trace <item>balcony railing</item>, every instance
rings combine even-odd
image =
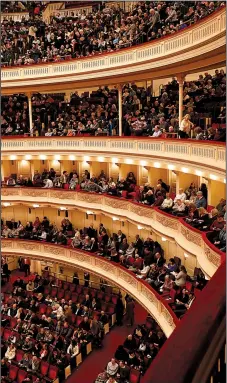
[[[188,163],[188,165],[195,165],[200,168],[208,168],[208,170],[218,172],[225,177],[225,162],[226,158],[225,143],[208,141],[185,140],[171,139],[166,139],[138,137],[76,137],[38,137],[34,138],[30,137],[22,137],[19,139],[16,137],[2,137],[1,146],[2,156],[14,154],[37,154],[37,152],[46,154],[51,153],[66,154],[70,149],[70,154],[82,154],[99,155],[101,153],[107,157],[112,156],[126,155],[131,157],[138,156],[139,159],[151,158],[167,159],[167,163],[180,162]]]
[[[206,233],[201,232],[187,224],[182,218],[178,218],[163,212],[157,208],[153,208],[137,203],[111,196],[82,192],[68,191],[53,189],[23,188],[2,188],[2,202],[33,203],[35,198],[36,203],[52,205],[56,208],[56,205],[68,207],[77,207],[82,210],[86,211],[90,209],[98,214],[101,212],[124,218],[136,224],[141,224],[150,228],[155,232],[174,239],[177,244],[187,252],[189,252],[195,256],[200,266],[210,278],[225,259],[225,254],[218,249],[207,240]]]
[[[106,76],[122,74],[122,68],[125,74],[137,71],[143,71],[161,67],[191,59],[225,46],[225,38],[224,33],[226,29],[225,18],[226,20],[226,11],[224,6],[222,8],[192,26],[174,34],[162,39],[137,46],[123,49],[119,51],[107,54],[103,54],[92,57],[88,57],[61,62],[9,68],[3,68],[1,72],[2,88],[17,86],[16,81],[20,86],[30,83],[25,80],[34,80],[36,84],[43,84],[51,82],[60,82],[84,80],[102,78]]]
[[[2,254],[6,256],[29,256],[33,260],[58,262],[57,263],[64,266],[81,268],[99,276],[127,292],[139,302],[155,319],[163,330],[168,338],[175,328],[179,321],[164,299],[144,281],[140,280],[130,271],[115,263],[102,258],[102,257],[80,250],[58,245],[54,245],[46,242],[31,241],[27,241],[15,239],[2,239],[1,244]]]

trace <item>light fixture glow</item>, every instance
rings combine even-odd
[[[147,161],[141,160],[140,163],[141,166],[146,166],[147,165]]]
[[[184,253],[184,257],[187,258],[190,256],[186,253]]]
[[[216,175],[210,174],[210,179],[215,180],[219,179],[218,178]]]
[[[38,157],[42,160],[45,160],[47,158],[46,155],[41,155]]]
[[[161,238],[163,242],[167,241],[168,240],[164,237]]]
[[[140,225],[137,226],[138,230],[141,230],[145,228]]]
[[[37,208],[41,205],[38,204],[33,204],[33,208]]]
[[[162,165],[158,162],[154,162],[154,167],[156,168],[160,168],[161,166]]]
[[[15,155],[11,155],[10,158],[10,160],[16,160],[17,156]]]
[[[125,163],[128,164],[133,164],[133,160],[128,158],[129,159],[125,159]]]
[[[169,164],[168,167],[169,170],[171,170],[175,169],[175,166],[171,164]]]
[[[118,221],[120,219],[116,217],[112,217],[113,222],[114,221]]]
[[[55,160],[60,160],[61,156],[60,155],[56,155],[54,156]]]
[[[30,155],[26,155],[25,158],[27,160],[31,160],[32,156]]]
[[[74,155],[70,155],[69,158],[70,160],[74,161],[76,157]]]
[[[67,210],[67,208],[65,207],[60,207],[59,209],[63,211],[63,210]]]
[[[88,156],[84,156],[84,161],[86,162],[90,160],[90,157]]]
[[[181,168],[182,172],[187,173],[188,173],[189,169],[185,167],[183,167]]]
[[[7,207],[11,205],[12,204],[8,202],[4,202],[3,205],[5,207]]]
[[[119,162],[118,158],[114,158],[113,156],[112,161],[112,163],[118,163]]]
[[[87,211],[86,214],[89,215],[93,215],[95,213],[91,211]]]
[[[196,175],[201,176],[202,176],[203,172],[199,170],[197,170],[195,171]]]
[[[226,179],[224,177],[224,183],[226,183]]]
[[[100,156],[98,158],[99,163],[100,162],[104,162],[104,157]]]

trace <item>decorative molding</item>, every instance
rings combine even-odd
[[[45,245],[45,243],[43,247],[45,252],[50,253],[54,255],[65,255],[65,250],[64,248],[59,246],[59,247],[56,246],[54,247],[50,245]]]
[[[39,251],[40,249],[39,243],[35,244],[36,243],[32,243],[22,242],[18,241],[18,247],[25,250],[29,250],[34,251],[32,250],[36,251],[35,250]]]
[[[156,218],[157,222],[161,223],[163,226],[168,227],[174,230],[178,230],[178,223],[177,219],[172,219],[168,217],[164,216],[166,215],[158,214],[156,212]]]
[[[181,224],[180,228],[182,235],[190,242],[194,243],[196,245],[200,246],[202,245],[202,241],[201,236],[198,232],[198,234],[192,231],[187,228],[186,228],[182,225]]]
[[[149,301],[154,303],[156,306],[157,308],[158,306],[158,302],[154,294],[144,285],[142,285],[141,288],[141,294],[145,296],[149,299]]]
[[[220,255],[219,255],[216,253],[211,249],[205,245],[205,249],[204,250],[205,254],[209,261],[215,265],[217,267],[219,267],[221,263]]]

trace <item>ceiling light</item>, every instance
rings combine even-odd
[[[143,227],[139,225],[137,226],[138,230],[141,230],[145,228]]]
[[[84,160],[85,162],[90,160],[90,157],[88,156],[84,156]]]
[[[168,167],[169,170],[171,170],[175,169],[175,166],[171,164],[169,164]]]
[[[25,158],[27,160],[31,160],[32,156],[30,155],[26,155]]]
[[[120,219],[116,217],[112,217],[113,222],[114,221],[118,221]]]
[[[11,205],[12,204],[8,202],[4,202],[3,205],[5,207],[7,207]]]
[[[224,178],[224,183],[226,183],[226,178]]]
[[[168,240],[164,237],[161,238],[163,242],[167,241]]]
[[[154,162],[154,167],[159,168],[161,167],[161,164],[158,162]]]
[[[41,155],[39,156],[40,160],[44,160],[48,157],[45,155]]]
[[[69,158],[69,159],[73,161],[77,158],[73,155],[70,155]]]
[[[91,211],[87,211],[86,214],[89,215],[93,215],[95,213]]]
[[[140,163],[141,166],[146,166],[147,165],[147,161],[141,160]]]
[[[201,176],[202,176],[203,172],[198,170],[195,171],[196,175]]]
[[[33,204],[33,208],[37,208],[41,205],[38,204]]]
[[[100,162],[104,162],[104,157],[100,156],[99,158],[98,156],[98,161]]]
[[[15,155],[11,155],[10,158],[10,160],[16,160],[17,156]]]
[[[112,161],[114,163],[118,163],[119,159],[118,161],[118,158],[114,158],[113,156]]]
[[[67,210],[67,208],[65,207],[61,207],[58,209],[63,210]]]
[[[218,177],[212,174],[210,174],[210,179],[215,180],[219,179],[218,178]]]
[[[184,257],[187,258],[190,256],[186,253],[184,253]]]
[[[182,172],[187,173],[188,173],[189,169],[184,167],[181,168]]]
[[[133,164],[133,160],[131,159],[125,159],[125,163],[128,164]]]
[[[56,155],[54,156],[55,160],[60,160],[61,156],[60,155]]]

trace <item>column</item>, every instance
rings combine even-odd
[[[119,116],[119,136],[122,136],[122,85],[120,84],[119,83],[117,87],[118,91],[118,100]]]
[[[179,127],[181,122],[182,121],[183,115],[183,87],[185,76],[184,74],[180,74],[180,76],[179,74],[177,78],[179,85]]]
[[[34,134],[33,130],[32,115],[32,108],[31,93],[28,93],[27,95],[28,99],[29,115],[29,128],[30,136],[33,136],[33,132]]]

